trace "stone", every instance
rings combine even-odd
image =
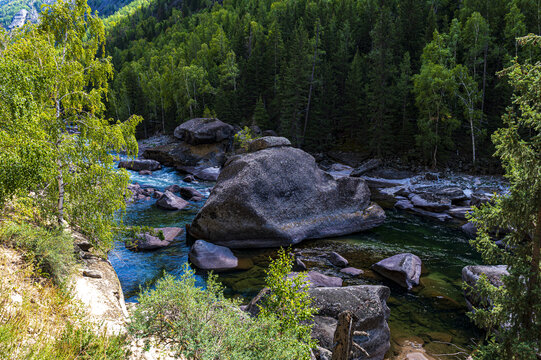
[[[451,208],[451,200],[443,198],[439,198],[429,193],[422,193],[420,194],[413,194],[410,198],[411,203],[415,206],[432,212],[442,212]]]
[[[175,128],[174,132],[174,136],[178,139],[192,145],[217,143],[228,139],[232,139],[234,132],[234,127],[215,118],[196,118],[187,121]]]
[[[174,239],[183,233],[184,230],[182,228],[174,227],[166,227],[164,228],[158,228],[154,229],[155,233],[151,233],[137,234],[133,240],[125,243],[127,248],[133,250],[154,250],[169,246]],[[160,231],[163,234],[163,240],[159,235]]]
[[[331,252],[328,256],[329,261],[334,265],[338,267],[347,267],[348,263],[349,264],[348,260],[343,257],[339,254],[335,252]]]
[[[434,181],[439,180],[439,173],[427,172],[424,177],[427,180]]]
[[[408,200],[400,200],[396,202],[394,206],[398,209],[403,210],[413,209],[413,204]]]
[[[393,179],[379,178],[364,176],[362,176],[362,179],[364,179],[369,187],[372,188],[387,188],[400,187],[404,187],[408,185],[410,180],[408,179]]]
[[[199,202],[203,197],[203,196],[200,192],[195,189],[191,187],[180,187],[179,191],[180,195],[183,199],[188,200],[194,201],[193,198],[196,197],[200,199]]]
[[[221,166],[225,161],[226,152],[231,148],[230,140],[224,140],[223,142],[208,144],[191,145],[187,143],[178,141],[145,149],[143,155],[145,158],[157,160],[164,165],[178,168],[187,166],[192,167],[198,166],[205,163],[209,166]]]
[[[369,229],[381,224],[385,218],[385,213],[377,204],[371,203],[369,189],[361,178],[344,177],[336,180],[318,167],[313,157],[302,150],[291,147],[282,146],[269,148],[233,157],[226,162],[218,180],[206,202],[194,219],[190,227],[190,234],[195,238],[205,240],[232,248],[242,248],[287,246],[299,243],[306,239],[314,239],[345,235]]]
[[[181,187],[179,185],[173,184],[175,185],[171,185],[165,188],[165,191],[170,191],[168,192],[176,193],[180,192]]]
[[[149,159],[137,159],[133,160],[125,161],[121,161],[117,164],[119,168],[125,168],[129,170],[139,171],[144,170],[153,171],[161,169],[161,165],[158,161]]]
[[[418,256],[410,253],[404,253],[392,256],[372,265],[372,269],[387,278],[408,289],[408,290],[415,286],[419,285],[419,280],[421,273],[422,262]]]
[[[287,138],[283,137],[268,136],[260,138],[251,141],[248,147],[248,152],[254,152],[265,149],[274,147],[291,146],[291,142]]]
[[[140,172],[139,170],[139,175],[152,175],[152,171],[148,170],[141,170]]]
[[[220,168],[218,167],[204,167],[206,168],[199,169],[194,171],[193,175],[197,178],[204,181],[217,181],[218,177],[220,173]]]
[[[161,208],[168,210],[180,210],[184,208],[190,204],[181,198],[175,195],[169,191],[165,191],[163,195],[156,201],[156,205]]]
[[[447,221],[451,220],[452,218],[449,214],[440,212],[432,212],[418,208],[414,207],[410,209],[409,210],[416,214],[426,217],[432,218],[436,220],[444,222]]]
[[[293,271],[298,271],[296,272],[302,271],[306,271],[307,269],[307,267],[302,260],[301,260],[297,257],[295,257],[294,262],[292,268]]]
[[[348,267],[341,269],[340,272],[351,276],[358,276],[364,273],[363,270],[352,267]]]
[[[354,169],[350,175],[350,176],[357,177],[364,175],[364,174],[381,166],[381,160],[377,159],[369,159],[361,164],[360,166]]]
[[[328,276],[320,273],[316,271],[308,271],[306,278],[310,283],[310,287],[341,287],[343,283],[342,279],[338,277]]]
[[[196,181],[194,176],[193,175],[189,175],[183,178],[183,180],[184,182],[191,183]]]
[[[462,231],[466,233],[467,235],[471,237],[475,237],[477,234],[477,228],[474,223],[470,222],[467,222],[467,223],[461,226]]]
[[[466,220],[466,215],[471,211],[471,207],[452,207],[448,212],[450,215],[458,219],[465,220]]]
[[[103,276],[101,272],[97,270],[89,269],[91,270],[83,270],[83,276],[98,279],[103,277]]]
[[[474,289],[464,291],[465,298],[467,306],[471,310],[475,307],[481,305],[482,302],[486,302],[490,303],[490,299],[481,299],[478,294],[475,293],[475,286],[481,274],[484,274],[492,285],[499,287],[503,285],[502,277],[509,275],[506,265],[470,265],[462,268],[462,280]]]
[[[238,265],[238,259],[229,248],[217,245],[201,240],[196,240],[189,252],[189,258],[190,262],[200,269],[207,270],[212,270],[217,272],[235,269]]]
[[[384,286],[360,285],[359,286],[315,288],[310,289],[309,293],[313,300],[313,306],[319,309],[318,313],[314,317],[314,324],[312,330],[312,337],[318,340],[320,346],[328,350],[333,350],[333,338],[339,314],[345,311],[351,311],[357,319],[354,323],[354,330],[367,332],[369,336],[354,336],[353,341],[364,348],[371,355],[365,358],[358,350],[354,350],[353,359],[362,359],[383,360],[385,354],[390,347],[390,331],[387,323],[390,313],[386,301],[390,293],[389,288]]]
[[[154,198],[158,199],[162,197],[164,193],[159,191],[155,191],[153,194],[153,198]]]

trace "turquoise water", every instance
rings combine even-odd
[[[385,284],[391,288],[391,296],[388,302],[391,312],[389,323],[394,345],[401,343],[404,339],[412,339],[419,343],[424,343],[426,351],[433,354],[452,353],[458,349],[440,342],[449,342],[464,348],[470,347],[479,335],[466,316],[461,287],[461,270],[466,264],[479,263],[480,258],[472,249],[457,224],[444,224],[391,209],[387,213],[387,220],[382,226],[363,233],[338,238],[307,241],[294,249],[303,253],[310,268],[331,275],[344,277],[345,285],[368,284]],[[165,271],[174,275],[180,275],[183,265],[187,260],[188,249],[184,233],[170,247],[152,252],[132,252],[125,249],[123,242],[118,241],[110,256],[110,260],[118,274],[127,301],[136,301],[140,287],[151,286]],[[251,258],[255,266],[249,270],[221,274],[220,279],[226,286],[228,295],[241,297],[247,301],[264,286],[264,271],[276,250],[262,250],[236,251],[237,256]],[[372,264],[386,257],[402,252],[410,252],[419,256],[423,262],[422,285],[408,292],[369,270]],[[189,224],[204,202],[193,203],[189,209],[173,212],[164,211],[156,207],[153,199],[129,205],[124,222],[128,225],[136,225],[156,227],[173,226],[184,227]],[[167,168],[148,176],[142,176],[132,171],[132,181],[161,190],[170,185],[191,186],[208,196],[213,183],[185,183],[173,169]],[[356,278],[344,275],[328,264],[321,255],[335,250],[349,260],[350,265],[364,270],[364,274]],[[204,286],[206,274],[198,273],[196,277],[200,285]]]

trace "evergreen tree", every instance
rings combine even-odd
[[[493,202],[475,210],[473,220],[478,228],[478,238],[472,242],[487,263],[507,264],[509,275],[503,277],[503,286],[498,288],[490,284],[486,276],[482,276],[476,286],[482,299],[490,299],[490,306],[477,308],[471,316],[475,323],[488,330],[488,342],[482,346],[473,354],[476,359],[490,359],[537,360],[541,353],[541,271],[540,267],[541,249],[541,150],[541,105],[539,101],[539,94],[541,87],[541,65],[537,63],[520,63],[515,61],[512,66],[501,73],[508,77],[514,91],[513,98],[513,105],[508,107],[507,112],[503,117],[504,127],[495,132],[492,138],[496,148],[496,154],[502,161],[510,187],[507,193],[496,196]],[[490,234],[495,229],[506,230],[502,241],[504,246],[500,248],[493,241]],[[541,36],[530,36],[519,39],[519,43],[541,45]]]

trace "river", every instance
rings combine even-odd
[[[456,353],[460,351],[457,347],[470,350],[480,334],[466,316],[466,310],[461,287],[461,270],[466,265],[480,263],[480,257],[470,246],[467,238],[456,224],[445,224],[388,208],[386,222],[380,227],[361,233],[338,238],[307,241],[294,248],[304,253],[308,267],[329,275],[344,277],[344,285],[369,284],[383,284],[391,287],[391,296],[388,301],[391,312],[389,322],[393,347],[408,340],[424,344],[425,350],[431,354]],[[188,261],[188,248],[184,234],[168,247],[154,252],[133,252],[125,249],[123,241],[117,241],[109,258],[118,275],[128,302],[136,302],[140,288],[150,286],[166,272],[178,276],[182,270],[182,265]],[[264,286],[264,271],[276,250],[251,250],[247,251],[234,251],[238,257],[250,257],[256,265],[249,270],[221,274],[219,278],[227,288],[227,295],[242,297],[246,302]],[[423,262],[422,285],[408,292],[381,277],[370,270],[372,264],[386,257],[402,252],[410,252],[419,256]],[[157,227],[174,226],[183,228],[190,223],[204,202],[194,203],[188,209],[170,212],[156,208],[154,199],[129,204],[124,219],[124,224]],[[136,172],[130,171],[132,182],[137,182],[143,187],[152,187],[160,191],[172,184],[194,187],[208,198],[213,182],[184,183],[181,176],[173,168],[165,168],[150,175],[140,175]],[[351,266],[364,270],[360,277],[352,278],[338,272],[317,256],[335,250],[349,260]],[[205,283],[205,273],[196,273],[197,281],[202,287]],[[464,355],[440,357],[447,359],[463,359]]]

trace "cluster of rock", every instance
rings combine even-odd
[[[356,168],[341,164],[333,164],[326,167],[327,171],[337,178],[347,176],[363,178],[370,189],[373,200],[381,204],[391,206],[423,216],[432,218],[442,221],[466,221],[466,216],[473,206],[477,206],[489,202],[495,193],[501,192],[504,186],[502,180],[489,177],[477,177],[465,175],[461,176],[452,176],[445,174],[426,172],[416,174],[410,171],[383,167],[381,161],[373,158],[360,163]],[[471,223],[464,230],[471,233]]]
[[[126,241],[126,248],[133,250],[154,250],[169,246],[173,241],[176,238],[182,234],[184,230],[182,228],[174,227],[166,227],[164,228],[157,228],[150,232],[142,233],[138,234],[132,239]]]
[[[174,167],[178,170],[192,175],[201,180],[210,181],[215,181],[219,174],[219,169],[225,161],[227,152],[232,148],[233,143],[234,127],[219,120],[214,118],[196,118],[188,121],[182,124],[175,129],[173,137],[168,137],[168,141],[162,141],[161,145],[144,149],[142,156],[147,159],[153,159],[166,166]]]

